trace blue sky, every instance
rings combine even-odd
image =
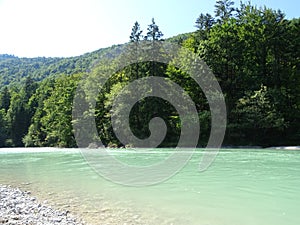
[[[82,54],[115,44],[124,43],[128,41],[131,29],[135,21],[139,22],[145,32],[148,26],[153,16],[166,38],[182,33],[194,31],[194,22],[201,12],[213,14],[214,8],[215,0],[153,0],[149,1],[141,0],[0,0],[0,54],[12,54],[22,57],[29,57],[44,56],[49,57],[74,56]],[[280,9],[285,12],[288,18],[299,17],[299,11],[300,5],[299,0],[267,0],[263,1],[255,0],[250,1],[255,5],[261,6],[266,5],[271,8],[276,9]]]

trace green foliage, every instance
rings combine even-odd
[[[10,99],[11,97],[9,91],[7,87],[5,87],[2,91],[0,95],[0,109],[4,109],[5,111],[6,113],[9,108],[10,104]]]
[[[82,55],[82,56],[66,58],[47,58],[43,57],[33,58],[19,58],[14,56],[6,55],[0,55],[0,90],[6,86],[15,86],[19,87],[20,83],[22,86],[25,82],[27,77],[31,77],[35,81],[40,81],[46,78],[51,77],[56,77],[62,74],[69,75],[85,72],[90,69],[90,67],[93,63],[101,58],[117,46],[112,46],[112,47],[100,49],[96,51]]]
[[[47,84],[46,89],[43,87],[37,90],[36,95],[32,97],[38,100],[38,107],[33,118],[33,122],[30,127],[28,133],[23,140],[26,146],[48,146],[71,147],[77,146],[76,145],[72,129],[72,107],[74,94],[77,87],[77,84],[82,75],[80,74],[69,76],[63,76],[57,79],[53,85],[53,81]],[[32,101],[36,101],[33,98]]]
[[[152,18],[152,22],[149,26],[148,24],[147,33],[145,37],[144,36],[145,40],[156,41],[161,40],[162,36],[163,38],[163,34],[159,29],[159,27],[155,22],[154,18]]]
[[[247,135],[246,140],[251,142],[253,144],[258,144],[262,146],[267,146],[274,143],[275,134],[285,129],[286,125],[285,121],[281,114],[276,109],[274,101],[271,97],[269,92],[266,86],[262,86],[259,91],[250,92],[246,92],[245,96],[238,100],[235,110],[232,112],[232,116],[236,117],[237,119],[235,124],[231,124],[231,129],[237,129],[243,131],[243,135]]]
[[[45,102],[51,95],[55,86],[55,80],[51,79],[47,79],[40,83],[39,87],[29,100],[29,105],[35,112],[32,118],[30,127],[29,127],[27,135],[23,138],[23,142],[26,147],[30,147],[47,146],[45,140],[47,136],[47,134],[45,131],[45,125],[48,125],[46,124],[42,124],[42,118],[47,115],[44,109],[44,104]]]
[[[215,7],[215,11],[216,17],[220,18],[218,20],[219,23],[227,22],[225,21],[232,17],[233,14],[232,14],[235,10],[234,6],[233,8],[234,2],[235,1],[229,0],[219,0],[218,2],[217,0]]]
[[[211,68],[218,79],[226,98],[228,114],[228,129],[225,144],[234,145],[241,143],[246,145],[253,144],[269,145],[284,144],[296,144],[300,134],[296,134],[300,127],[294,123],[299,124],[299,108],[297,103],[299,86],[299,38],[296,34],[299,30],[299,19],[287,20],[282,12],[266,8],[260,8],[242,3],[239,9],[234,9],[232,1],[218,1],[216,5],[216,15],[218,22],[208,29],[205,25],[205,17],[202,13],[196,22],[199,29],[196,34],[190,39],[189,44]],[[261,99],[249,97],[250,93],[254,93],[262,86],[266,87],[267,99],[271,102],[272,110],[260,103]],[[262,107],[260,112],[255,113],[254,108],[240,102],[246,99],[251,99],[256,108]],[[261,121],[260,117],[267,119],[259,124],[263,127],[255,127],[253,121]],[[252,139],[257,134],[260,138]],[[280,129],[276,125],[280,124]],[[279,137],[284,137],[284,141]]]
[[[130,42],[139,42],[142,38],[142,32],[140,28],[140,24],[137,22],[136,21],[132,29],[132,31],[130,37]]]
[[[190,32],[192,33],[186,33],[177,35],[173,37],[167,39],[166,41],[180,45],[192,35],[193,35],[194,32]]]
[[[0,112],[0,147],[4,147],[6,145],[6,141],[8,138],[8,132],[7,134],[8,127],[6,115],[6,113],[4,109],[1,109]]]
[[[76,146],[72,125],[72,111],[74,94],[80,79],[87,71],[92,78],[85,83],[87,92],[81,97],[97,101],[96,108],[83,113],[84,117],[94,116],[99,135],[104,144],[110,146],[122,146],[116,137],[111,124],[111,116],[127,109],[126,101],[113,109],[113,100],[122,92],[128,98],[135,96],[137,92],[150,92],[149,87],[141,85],[135,91],[123,90],[129,83],[143,77],[156,76],[167,78],[181,86],[189,95],[194,102],[198,111],[201,128],[200,146],[205,146],[210,133],[211,117],[207,100],[199,86],[188,74],[192,59],[186,49],[195,53],[206,62],[217,78],[225,95],[228,114],[228,127],[224,145],[299,145],[300,131],[300,18],[288,20],[280,10],[276,11],[265,7],[260,8],[242,2],[239,8],[235,8],[232,0],[219,0],[215,6],[215,17],[209,14],[201,13],[195,24],[197,31],[187,34],[178,35],[165,41],[182,45],[177,61],[183,66],[177,69],[175,61],[167,65],[161,63],[145,61],[129,65],[124,68],[116,70],[123,60],[133,61],[138,59],[136,50],[132,47],[125,50],[126,54],[120,54],[125,49],[123,45],[119,45],[89,53],[78,57],[64,58],[20,58],[9,55],[0,55],[0,146],[49,146],[72,147]],[[149,137],[149,121],[155,117],[162,117],[168,126],[168,133],[161,146],[176,146],[180,133],[182,121],[191,119],[188,116],[180,118],[175,108],[164,100],[152,97],[142,99],[131,109],[129,121],[132,133],[141,139]],[[158,50],[147,52],[156,56],[161,54],[159,44],[163,35],[153,18],[144,35],[138,22],[134,23],[129,41],[133,46],[145,39]],[[100,93],[88,93],[98,89],[100,83],[102,87]],[[106,73],[111,74],[110,78],[104,83]],[[117,122],[119,129],[123,129],[121,121]],[[108,59],[117,58],[112,62]]]
[[[28,104],[30,96],[35,92],[36,88],[36,84],[29,76],[26,80],[25,84],[20,91],[13,90],[11,94],[11,98],[9,107],[7,111],[7,115],[9,124],[8,132],[11,138],[13,145],[17,147],[22,147],[23,145],[22,139],[26,134],[30,125],[31,119],[33,112],[32,108],[30,108]]]
[[[262,129],[266,128],[267,129],[277,128],[284,129],[284,120],[279,114],[275,107],[274,103],[272,103],[268,95],[268,91],[266,86],[262,86],[260,90],[256,91],[253,93],[249,92],[242,98],[238,101],[236,109],[237,117],[239,117],[239,125],[246,128],[251,127]]]
[[[209,14],[205,14],[205,16],[202,12],[198,18],[197,18],[195,27],[202,31],[203,30],[209,30],[214,25],[215,21],[215,19]]]

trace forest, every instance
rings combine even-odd
[[[218,0],[215,5],[214,16],[203,12],[195,20],[195,31],[187,34],[180,34],[174,38],[163,39],[163,33],[153,18],[146,30],[141,28],[138,22],[134,23],[128,42],[137,43],[144,41],[154,42],[158,41],[176,43],[198,55],[211,69],[219,82],[226,100],[227,116],[227,127],[223,146],[260,146],[265,147],[276,146],[299,145],[300,139],[300,18],[287,19],[283,12],[265,7],[254,6],[249,3],[242,3],[237,7],[232,0]],[[76,57],[64,58],[20,58],[10,55],[0,55],[0,147],[77,147],[74,134],[72,112],[74,95],[81,78],[87,74],[95,74],[101,65],[95,66],[95,62],[99,62],[109,56],[110,52],[117,52],[123,45],[117,45]],[[167,78],[177,83],[188,93],[196,106],[201,126],[201,132],[198,143],[199,148],[206,146],[211,128],[211,114],[207,100],[200,88],[186,73],[170,64],[165,64],[154,62],[140,62],[128,66],[112,75],[96,98],[97,103],[94,113],[98,134],[105,145],[111,147],[122,147],[122,143],[115,136],[110,119],[113,99],[125,85],[144,76],[157,76]],[[149,136],[149,122],[154,115],[163,118],[167,125],[167,135],[159,147],[175,147],[180,135],[180,119],[174,107],[162,99],[150,97],[142,100],[132,108],[130,115],[130,128],[138,138],[143,139]]]

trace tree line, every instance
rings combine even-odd
[[[300,18],[286,19],[285,15],[279,10],[253,6],[249,3],[241,3],[237,8],[232,0],[221,0],[216,2],[215,9],[215,15],[201,13],[196,20],[195,26],[197,30],[193,33],[181,35],[171,39],[163,40],[163,34],[154,19],[144,32],[137,21],[134,25],[128,42],[136,43],[146,40],[150,42],[163,41],[175,42],[195,53],[206,62],[215,75],[219,82],[225,97],[227,110],[227,128],[224,145],[258,145],[263,146],[288,145],[298,145],[300,138]],[[103,59],[112,51],[118,52],[120,46],[115,46],[110,49],[73,59],[74,63],[68,66],[67,62],[72,59],[60,59],[59,64],[51,64],[54,69],[63,62],[65,66],[53,76],[46,76],[43,72],[38,76],[33,72],[29,72],[21,85],[3,85],[0,95],[0,146],[45,146],[76,147],[72,122],[72,111],[74,95],[81,78],[87,73],[94,75],[106,65],[102,64],[91,66],[92,62]],[[113,100],[124,86],[135,80],[143,77],[158,76],[170,79],[185,89],[196,105],[201,126],[201,132],[198,145],[205,146],[210,133],[211,114],[207,100],[201,89],[193,79],[185,72],[171,64],[166,65],[162,63],[148,61],[132,64],[113,74],[107,81],[96,98],[96,107],[94,113],[98,133],[103,143],[108,146],[123,146],[112,129],[111,118]],[[149,137],[149,121],[154,117],[160,117],[164,119],[168,128],[166,137],[160,146],[165,147],[175,146],[180,136],[181,120],[174,106],[162,99],[153,97],[148,97],[135,104],[130,113],[130,128],[137,137],[143,139]],[[2,66],[2,71],[10,75],[9,67]],[[128,106],[120,104],[115,110],[123,110]],[[6,56],[6,64],[15,58]]]

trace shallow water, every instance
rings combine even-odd
[[[47,199],[49,203],[61,208],[68,208],[92,224],[122,224],[126,222],[134,224],[186,224],[209,225],[269,225],[295,225],[300,224],[300,151],[250,149],[221,150],[213,164],[204,172],[198,172],[199,161],[203,155],[201,148],[196,152],[186,166],[178,173],[163,183],[145,187],[131,187],[119,185],[106,180],[97,174],[84,159],[78,149],[0,149],[0,184],[11,184],[29,190],[42,199]],[[113,155],[120,160],[129,163],[139,165],[146,165],[163,160],[169,154],[173,152],[169,149],[157,149],[153,151],[145,151],[141,153],[134,151],[113,151]]]

